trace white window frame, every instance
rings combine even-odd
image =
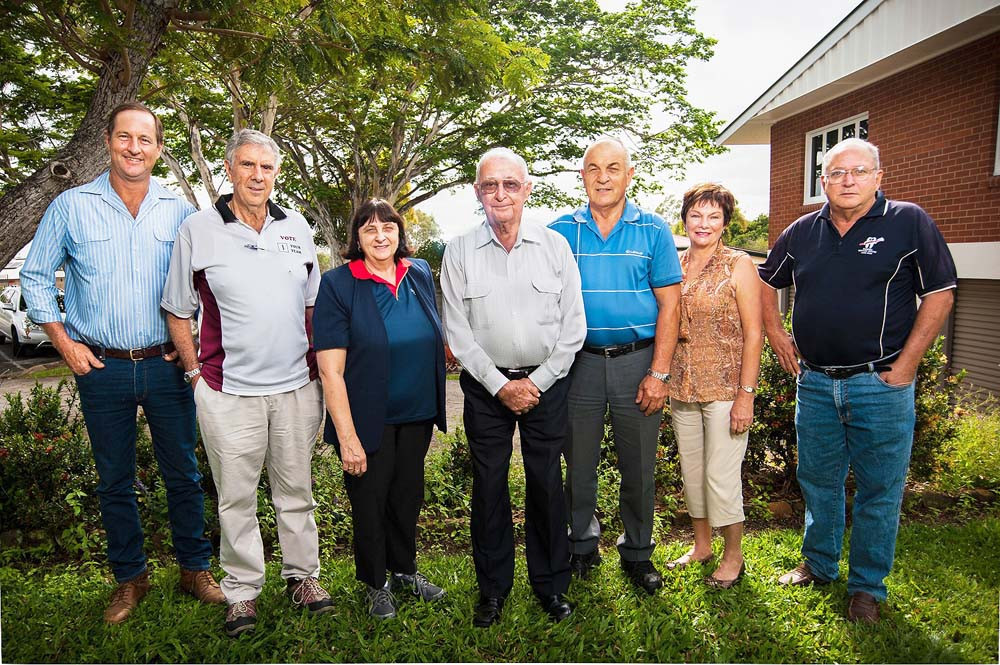
[[[1000,102],[998,102],[998,116],[996,140],[996,146],[995,163],[993,173],[994,176],[1000,176]]]
[[[812,178],[813,174],[811,170],[812,162],[812,139],[818,135],[825,137],[826,133],[833,130],[841,131],[844,126],[851,124],[855,125],[855,137],[859,137],[860,127],[859,122],[869,120],[869,114],[865,112],[805,133],[804,148],[803,187],[803,205],[809,205],[826,202],[826,198],[821,189],[818,195],[812,197],[811,192]],[[998,165],[1000,165],[1000,150],[998,150]],[[843,140],[842,134],[839,140]]]

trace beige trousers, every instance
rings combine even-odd
[[[317,527],[313,515],[315,504],[312,497],[311,474],[312,452],[323,417],[323,401],[319,381],[314,381],[294,391],[266,396],[238,396],[215,391],[202,379],[197,382],[194,393],[199,424],[218,494],[218,508],[221,531],[220,558],[222,568],[227,574],[220,585],[228,603],[254,599],[259,595],[265,579],[264,554],[257,516],[257,490],[263,465],[267,466],[283,560],[282,575],[284,579],[318,576],[320,570]]]
[[[748,432],[736,435],[730,434],[730,412],[733,401],[720,401],[693,403],[670,399],[673,426],[677,441],[687,507],[692,518],[707,518],[711,527],[720,527],[744,521],[741,473],[741,467],[748,441]]]

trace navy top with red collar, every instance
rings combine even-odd
[[[762,281],[777,289],[795,285],[792,324],[795,343],[806,362],[826,367],[845,367],[891,360],[901,351],[916,319],[916,298],[957,286],[956,267],[944,239],[931,218],[916,204],[888,200],[880,190],[871,209],[842,236],[831,222],[829,202],[816,212],[806,214],[782,232],[765,262],[758,269]]]

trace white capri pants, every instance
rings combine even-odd
[[[720,527],[744,521],[741,468],[748,442],[749,432],[735,435],[730,433],[730,412],[733,401],[687,402],[671,399],[670,404],[674,431],[676,436],[687,505],[691,517],[698,519],[707,518],[711,527]]]
[[[262,468],[267,465],[283,561],[282,578],[319,577],[318,530],[313,515],[314,507],[311,480],[311,459],[319,428],[323,421],[323,396],[317,380],[293,391],[267,396],[240,396],[214,391],[203,378],[197,382],[194,393],[202,436],[218,494],[218,507],[221,531],[220,564],[227,574],[220,585],[228,603],[254,599],[260,594],[265,578],[264,552],[257,516],[257,491]]]

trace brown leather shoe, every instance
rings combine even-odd
[[[880,614],[877,600],[870,594],[863,592],[858,592],[851,596],[848,604],[847,613],[848,620],[852,622],[874,624],[880,620]]]
[[[181,568],[180,585],[182,590],[190,594],[202,602],[212,604],[224,604],[226,599],[214,577],[208,570],[190,570]]]
[[[783,586],[804,586],[813,584],[820,585],[825,585],[830,581],[819,578],[814,575],[806,562],[802,562],[794,569],[784,574],[778,579],[778,583]]]
[[[139,602],[149,591],[150,586],[148,570],[137,576],[120,584],[112,594],[109,605],[104,614],[104,620],[109,624],[119,624],[126,620],[131,613],[137,606]]]

